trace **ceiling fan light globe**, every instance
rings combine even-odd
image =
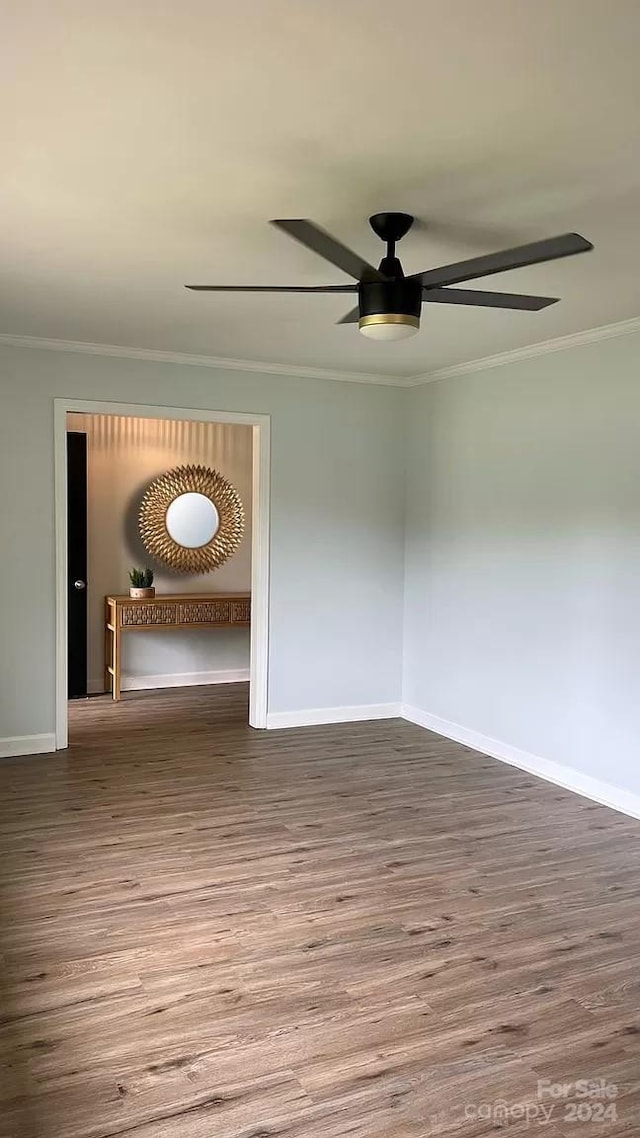
[[[419,317],[402,313],[377,313],[372,315],[362,316],[359,321],[359,329],[362,334],[373,340],[380,342],[389,342],[409,338],[418,332],[420,324]]]

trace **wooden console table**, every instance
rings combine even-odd
[[[121,699],[121,637],[124,632],[132,630],[182,630],[198,627],[212,628],[246,626],[250,624],[250,592],[224,593],[161,594],[149,599],[134,599],[127,595],[114,595],[105,597],[105,689],[111,690],[114,701]]]

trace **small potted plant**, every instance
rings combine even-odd
[[[141,569],[132,568],[129,574],[131,585],[129,592],[131,598],[140,599],[146,599],[155,597],[155,589],[153,586],[154,575],[153,570],[149,568]]]

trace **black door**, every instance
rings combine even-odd
[[[70,699],[87,695],[87,469],[87,435],[80,432],[67,432],[67,524],[68,546],[68,695]]]

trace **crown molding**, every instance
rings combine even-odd
[[[403,386],[413,387],[468,374],[540,356],[589,344],[603,340],[640,332],[640,316],[628,320],[610,324],[536,343],[512,350],[413,376],[403,382]]]
[[[204,367],[214,369],[278,375],[289,377],[396,386],[405,386],[406,378],[387,375],[356,372],[345,372],[337,370],[242,359],[227,358],[179,352],[37,337],[0,332],[0,344],[17,347],[130,359]]]
[[[251,360],[218,357],[180,352],[54,339],[7,333],[0,333],[0,344],[17,347],[66,352],[205,367],[214,369],[278,375],[288,377],[372,384],[409,388],[477,372],[600,341],[640,332],[640,316],[634,318],[539,342],[512,350],[411,376],[397,376],[373,373],[352,372]]]

